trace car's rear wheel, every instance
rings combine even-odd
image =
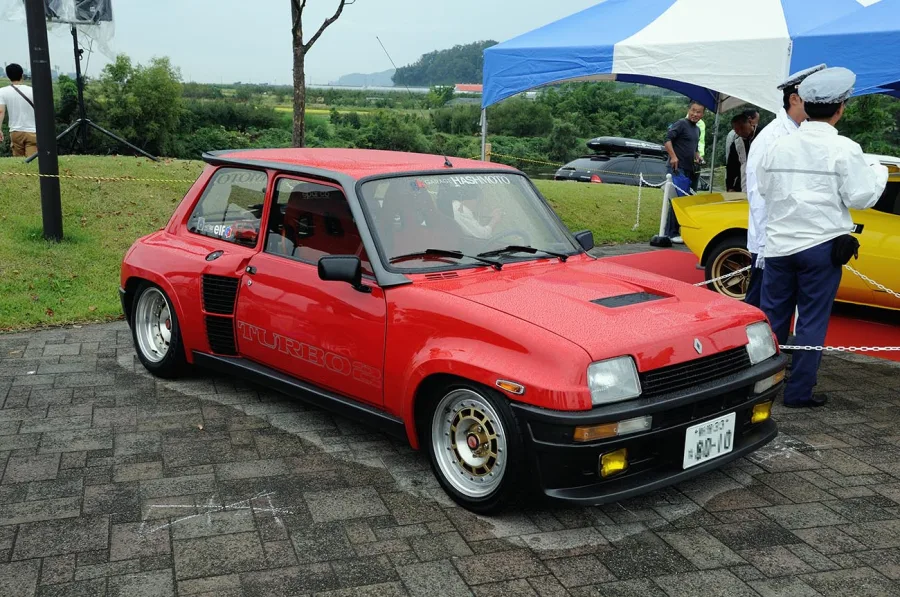
[[[184,370],[185,360],[177,315],[170,300],[162,289],[155,285],[145,282],[136,290],[132,312],[131,328],[136,352],[143,366],[156,376],[167,378],[176,377]]]
[[[463,382],[443,387],[435,397],[431,411],[427,445],[433,470],[443,488],[454,501],[472,511],[484,513],[498,509],[513,496],[519,484],[519,477],[524,458],[524,449],[513,412],[503,396],[475,385]]]
[[[749,270],[737,274],[733,273],[751,265],[751,256],[746,247],[746,239],[736,236],[721,240],[710,252],[706,263],[705,274],[707,280],[715,280],[708,284],[708,288],[726,296],[740,300],[744,300],[749,285],[750,275]],[[725,279],[718,279],[730,274],[735,274]]]

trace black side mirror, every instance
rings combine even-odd
[[[588,230],[582,230],[574,234],[575,238],[581,246],[585,251],[589,251],[594,248],[594,241],[592,231]]]
[[[320,279],[326,281],[341,281],[349,283],[355,289],[361,292],[370,293],[371,288],[362,284],[361,281],[362,276],[361,263],[359,257],[349,255],[322,256],[318,262],[318,274]]]

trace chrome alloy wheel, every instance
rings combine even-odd
[[[751,255],[746,249],[736,248],[730,248],[723,251],[716,257],[711,269],[714,278],[722,277],[751,265]],[[714,290],[726,296],[741,300],[745,298],[749,285],[750,271],[746,271],[723,280],[718,280],[712,283]]]
[[[484,397],[470,389],[456,389],[444,396],[435,409],[432,421],[432,443],[436,461],[443,475],[454,488],[468,498],[479,498],[489,495],[500,485],[506,469],[507,441],[499,415]]]
[[[160,290],[151,287],[142,293],[136,306],[134,323],[139,349],[145,358],[154,363],[159,363],[165,358],[170,346],[172,335],[172,320],[168,302]]]

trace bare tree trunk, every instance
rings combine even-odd
[[[303,26],[302,19],[307,0],[291,0],[292,12],[293,68],[293,78],[294,88],[292,146],[297,147],[303,147],[305,142],[305,110],[306,98],[305,75],[305,60],[306,54],[328,27],[340,17],[345,6],[353,4],[356,0],[340,0],[335,12],[330,18],[326,19],[309,41],[304,43]]]
[[[293,51],[294,96],[293,103],[293,122],[292,145],[295,147],[303,147],[305,142],[305,110],[306,98],[305,75],[305,57],[306,49],[304,45],[295,40]]]

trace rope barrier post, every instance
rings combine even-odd
[[[487,125],[487,119],[486,108],[483,108],[481,112],[481,160],[485,162],[486,156]]]
[[[670,199],[674,186],[672,182],[672,173],[667,173],[662,202],[662,208],[660,222],[659,234],[654,236],[650,241],[650,245],[656,247],[672,247],[672,241],[665,235],[668,218]]]

